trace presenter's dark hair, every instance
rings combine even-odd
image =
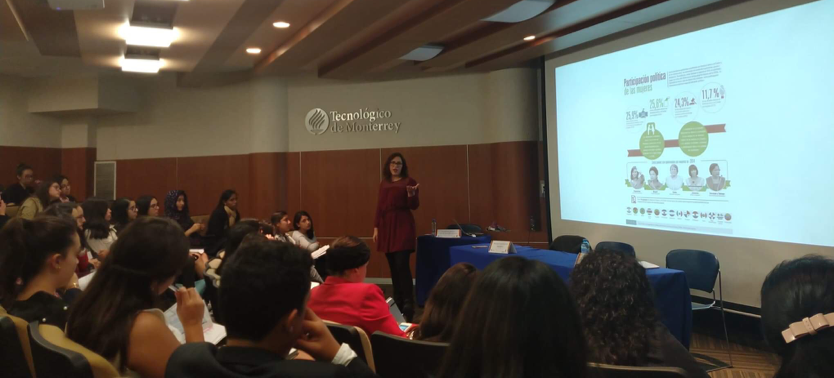
[[[260,229],[260,223],[256,220],[247,219],[236,223],[229,231],[223,259],[217,269],[217,273],[221,274],[224,268],[224,266],[231,256],[235,254],[245,237],[251,234],[257,234]]]
[[[470,263],[458,263],[447,270],[441,277],[431,292],[426,304],[420,324],[415,333],[414,338],[418,340],[442,342],[449,342],[455,330],[455,323],[461,310],[462,306],[478,275],[478,270]]]
[[[697,176],[699,173],[699,171],[696,165],[692,164],[693,165],[690,165],[688,169],[688,173],[689,173],[691,177],[691,174],[692,170],[695,170]]]
[[[19,293],[42,269],[46,260],[53,254],[59,254],[64,257],[73,242],[73,235],[77,235],[77,225],[67,219],[50,216],[41,216],[31,220],[20,218],[14,218],[5,225],[0,232],[0,298],[4,307],[9,308],[15,301]]]
[[[153,196],[149,195],[144,195],[139,197],[136,201],[135,200],[138,214],[137,216],[147,216],[151,205],[152,200],[157,199]]]
[[[16,168],[16,175],[19,176],[23,176],[24,171],[28,170],[32,170],[33,172],[33,168],[27,164],[25,163],[20,163]]]
[[[408,167],[406,161],[406,160],[402,154],[398,152],[395,152],[388,156],[384,165],[382,174],[385,179],[390,182],[392,178],[390,167],[391,162],[394,158],[399,157],[403,163],[400,175],[401,178],[405,178],[409,177],[408,171]]]
[[[240,247],[240,252],[231,257],[225,256],[228,262],[222,275],[223,281],[218,293],[219,305],[223,310],[223,319],[229,337],[257,341],[263,340],[281,319],[295,309],[301,316],[305,306],[305,299],[310,289],[310,269],[313,263],[310,253],[291,244],[264,239],[248,241]]]
[[[164,282],[178,275],[189,259],[189,242],[179,225],[172,220],[161,217],[141,217],[130,223],[112,246],[109,256],[105,259],[86,289],[70,308],[66,333],[69,338],[111,361],[118,355],[122,356],[119,370],[124,371],[129,341],[128,337],[136,316],[142,311],[155,307],[158,296],[152,289],[152,285]]]
[[[86,221],[83,227],[85,231],[90,231],[90,237],[93,239],[104,239],[108,237],[110,233],[110,224],[105,219],[109,206],[107,200],[96,198],[89,198],[82,203],[82,207]]]
[[[710,164],[709,168],[709,172],[712,173],[712,172],[715,168],[719,168],[719,165],[717,163],[714,163]]]
[[[589,359],[594,362],[616,365],[637,366],[646,366],[651,341],[654,335],[658,320],[658,315],[654,304],[652,289],[644,269],[634,257],[602,248],[586,256],[571,274],[570,290],[577,303],[589,349]]]
[[[302,210],[295,213],[293,221],[293,225],[294,229],[298,230],[298,225],[301,221],[303,216],[309,217],[310,225],[310,229],[306,232],[306,236],[310,239],[313,239],[315,236],[313,220],[311,216],[305,211]]]
[[[785,378],[804,377],[813,378],[834,377],[834,329],[821,330],[815,335],[807,335],[787,344],[781,334],[792,323],[802,321],[817,314],[826,314],[834,312],[834,260],[820,256],[806,256],[794,260],[786,261],[776,266],[765,279],[761,289],[761,313],[764,336],[771,348],[781,356],[782,362],[774,378]]]
[[[482,272],[463,306],[463,310],[456,323],[456,330],[438,376],[442,378],[461,377],[532,377],[581,378],[586,377],[586,348],[580,320],[574,302],[561,278],[543,262],[512,256],[494,261]]]
[[[654,172],[657,176],[659,174],[658,169],[656,167],[652,166],[649,170],[650,172]]]

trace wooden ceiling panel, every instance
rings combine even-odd
[[[505,9],[520,1],[518,0],[446,0],[437,2],[427,1],[422,2],[427,6],[423,12],[410,14],[405,21],[393,20],[395,26],[390,30],[381,34],[361,47],[320,67],[318,75],[330,78],[347,78],[373,70],[380,66],[392,65],[391,61],[397,60],[404,55],[419,47],[442,39]]]
[[[5,42],[19,42],[26,41],[27,37],[23,28],[18,22],[14,12],[11,7],[11,3],[7,1],[2,1],[0,4],[0,41]]]
[[[309,22],[286,42],[270,53],[261,61],[256,64],[254,71],[258,74],[280,74],[297,73],[301,67],[305,67],[345,43],[348,38],[355,37],[369,27],[369,23],[360,20],[378,20],[384,18],[392,12],[413,0],[339,0],[329,7],[325,9],[316,17]]]
[[[80,58],[81,54],[76,29],[74,11],[55,11],[51,9],[46,1],[20,0],[10,0],[18,16],[42,56],[76,57]]]

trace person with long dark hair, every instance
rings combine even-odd
[[[781,358],[781,364],[773,378],[823,378],[834,377],[834,307],[834,259],[818,256],[810,255],[804,257],[783,262],[775,267],[766,277],[761,288],[761,316],[764,336],[768,344]]]
[[[54,202],[58,202],[60,198],[60,185],[53,179],[47,179],[40,183],[33,196],[31,196],[24,201],[23,202],[18,212],[18,217],[31,220],[46,207],[50,205]]]
[[[440,342],[449,342],[455,330],[455,324],[464,302],[478,275],[478,270],[470,263],[458,263],[447,270],[441,277],[430,293],[419,326],[413,331],[413,338],[417,340]]]
[[[238,196],[235,190],[228,189],[222,192],[217,205],[211,214],[208,222],[206,235],[204,239],[206,247],[206,252],[212,256],[216,255],[220,248],[222,248],[228,235],[229,229],[239,222],[241,217],[237,207]]]
[[[86,243],[83,226],[87,222],[81,205],[73,202],[56,202],[45,209],[39,216],[52,216],[62,218],[76,224],[81,246],[81,250],[78,256],[78,264],[76,268],[76,273],[79,278],[83,277],[90,273],[93,269],[97,269],[100,264],[97,253],[91,251],[89,247]]]
[[[499,259],[487,266],[475,283],[464,304],[455,326],[455,331],[439,372],[438,378],[481,377],[518,377],[583,378],[587,376],[586,357],[586,348],[580,320],[575,303],[563,281],[551,268],[542,262],[514,256]]]
[[[652,289],[644,268],[633,257],[613,251],[602,249],[590,254],[571,272],[570,290],[577,302],[589,348],[590,361],[599,363],[628,366],[656,366],[677,367],[685,370],[690,378],[708,378],[707,374],[683,346],[660,321],[654,302]]]
[[[289,215],[286,211],[281,210],[276,212],[271,216],[270,221],[273,227],[273,236],[275,240],[296,245],[296,241],[290,236],[293,229],[292,222]]]
[[[138,214],[138,208],[137,210],[136,202],[127,197],[123,197],[115,200],[111,206],[111,222],[119,235],[129,223],[137,218]]]
[[[168,219],[156,217],[140,217],[126,228],[111,249],[111,253],[104,261],[87,288],[70,309],[66,332],[69,338],[107,359],[123,373],[132,370],[142,376],[153,377],[163,377],[168,358],[181,344],[168,328],[162,312],[154,308],[159,296],[165,292],[189,259],[189,245],[178,224]],[[183,325],[186,342],[203,342],[202,318],[205,305],[196,290],[181,288],[176,292],[178,317]]]
[[[62,328],[66,325],[68,304],[78,291],[78,282],[75,273],[80,246],[76,225],[68,220],[56,217],[44,216],[34,220],[12,219],[0,232],[0,296],[4,308],[12,315],[22,318],[28,322],[37,320],[41,322]]]
[[[290,236],[293,241],[292,243],[312,253],[321,247],[320,243],[316,239],[313,220],[309,213],[303,210],[295,213],[293,223],[295,229],[291,232]],[[318,272],[327,272],[327,256],[325,255],[314,260],[314,269]],[[322,274],[320,278],[317,272],[313,277],[326,279],[328,274]]]
[[[107,255],[113,243],[118,239],[116,229],[110,224],[111,216],[111,212],[107,200],[95,198],[89,198],[82,205],[86,222],[84,225],[84,233],[86,244],[94,253]]]
[[[408,321],[412,320],[414,313],[413,284],[410,266],[410,254],[416,249],[416,234],[414,217],[411,211],[419,208],[419,183],[409,176],[408,166],[402,154],[397,152],[390,155],[383,166],[383,179],[379,186],[378,200],[374,225],[373,240],[377,243],[377,251],[385,253],[391,273],[394,292],[394,300]]]
[[[150,195],[144,195],[139,197],[136,201],[137,217],[144,216],[149,216],[154,217],[159,216],[159,205],[158,201],[154,196]]]
[[[61,191],[60,196],[60,202],[77,202],[76,198],[71,195],[71,187],[70,182],[67,176],[61,174],[55,175],[55,181],[59,183],[60,191]]]
[[[192,246],[201,246],[201,242],[199,232],[204,228],[204,224],[196,223],[191,219],[188,203],[188,198],[186,193],[181,190],[170,190],[166,196],[165,201],[165,216],[174,220],[183,228],[185,234],[189,239]]]

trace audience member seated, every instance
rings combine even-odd
[[[131,221],[135,220],[138,215],[137,207],[135,202],[129,198],[124,197],[115,200],[111,206],[111,222],[118,235]]]
[[[46,207],[54,202],[58,202],[60,197],[60,188],[58,183],[53,179],[49,179],[40,183],[34,195],[24,200],[18,212],[18,217],[25,219],[31,220]]]
[[[834,260],[820,256],[806,256],[801,258],[784,262],[776,266],[765,279],[761,289],[761,316],[765,338],[774,351],[781,357],[781,365],[773,378],[823,378],[834,377],[834,307]],[[828,328],[813,327],[828,323]]]
[[[159,216],[159,205],[157,199],[153,196],[149,195],[145,195],[140,197],[136,200],[137,213],[137,217],[142,216],[148,216],[155,217]]]
[[[463,377],[526,377],[583,378],[587,376],[586,359],[586,348],[580,320],[574,301],[560,277],[544,263],[515,256],[501,258],[487,266],[475,283],[465,303],[455,326],[455,331],[438,376],[442,378]]]
[[[19,206],[34,193],[34,175],[32,167],[24,163],[20,163],[16,169],[16,174],[18,181],[9,185],[2,193],[2,199],[8,206]]]
[[[224,317],[228,337],[226,346],[219,348],[209,343],[192,343],[181,346],[172,355],[167,365],[166,376],[171,378],[236,377],[377,377],[347,344],[339,345],[316,314],[306,306],[310,284],[309,270],[312,265],[310,254],[290,244],[262,239],[253,241],[247,241],[234,256],[227,256],[223,274],[224,283],[219,292],[221,307],[228,309]],[[287,357],[293,346],[311,355],[317,361],[292,360]]]
[[[0,200],[0,229],[11,219],[6,213],[7,204],[1,199]]]
[[[0,296],[3,306],[9,314],[22,318],[28,322],[37,320],[63,329],[67,320],[67,306],[78,293],[77,278],[74,274],[80,249],[80,242],[76,225],[68,220],[56,217],[40,217],[34,220],[18,219],[11,220],[0,233]]]
[[[317,240],[315,234],[312,217],[305,211],[299,211],[295,213],[293,223],[295,230],[291,232],[291,237],[296,245],[311,252],[313,252],[320,248],[320,244]],[[314,266],[317,271],[326,273],[322,276],[325,280],[327,277],[327,255],[324,255],[314,260]]]
[[[192,219],[189,211],[187,194],[181,190],[170,190],[166,196],[165,201],[165,216],[174,220],[181,226],[184,231],[186,237],[188,237],[192,247],[202,246],[202,242],[199,233],[204,228],[204,224],[195,223]]]
[[[155,301],[173,283],[176,276],[189,260],[188,242],[179,226],[171,220],[154,217],[142,217],[131,223],[113,245],[109,254],[86,289],[70,309],[66,336],[107,359],[124,374],[136,373],[145,377],[162,377],[169,358],[180,343],[169,329],[161,311],[154,308]],[[177,291],[177,314],[182,324],[187,342],[203,342],[202,323],[204,304],[196,290],[182,288]]]
[[[419,340],[448,343],[451,339],[456,321],[466,297],[478,276],[478,271],[474,266],[468,263],[459,263],[446,270],[432,290],[426,303],[420,324],[414,331],[413,338]]]
[[[60,200],[62,202],[77,202],[76,198],[71,195],[71,186],[68,177],[60,174],[55,176],[55,180],[59,183],[60,191],[61,189]]]
[[[94,198],[89,198],[82,205],[83,212],[86,219],[84,226],[84,234],[86,243],[93,252],[106,255],[109,251],[113,243],[118,239],[116,229],[110,224],[111,218],[111,211],[106,200]]]
[[[289,243],[296,245],[295,241],[290,234],[292,230],[292,221],[286,211],[278,211],[272,215],[270,221],[273,226],[273,236],[275,240]]]
[[[697,363],[684,346],[677,341],[660,321],[654,302],[652,288],[644,269],[635,258],[609,250],[602,249],[586,256],[572,271],[570,290],[577,302],[587,341],[590,361],[612,365],[677,367],[686,371],[691,378],[708,378],[707,374]]]
[[[243,220],[233,226],[229,232],[226,241],[226,246],[218,252],[217,256],[209,261],[206,266],[206,276],[210,278],[215,287],[220,287],[220,278],[224,261],[235,253],[246,236],[253,234],[258,234],[260,226],[258,220]]]
[[[79,278],[83,277],[90,273],[93,269],[97,269],[100,263],[98,254],[91,252],[89,248],[86,244],[83,227],[86,222],[82,206],[73,202],[56,202],[45,209],[39,216],[52,216],[66,219],[76,225],[81,245],[81,250],[78,256],[78,264],[76,268],[76,273]]]
[[[318,286],[311,291],[308,307],[314,311],[323,319],[347,325],[357,326],[365,331],[369,335],[379,331],[398,336],[406,337],[391,313],[382,291],[377,285],[363,283],[366,276],[367,266],[370,256],[370,250],[366,244],[354,236],[345,236],[335,240],[328,251],[327,268],[330,274],[322,285]]]
[[[224,245],[230,229],[240,220],[240,215],[237,206],[238,196],[235,190],[229,189],[222,192],[217,205],[211,214],[208,222],[205,240],[206,253],[214,257]]]

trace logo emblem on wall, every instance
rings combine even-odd
[[[329,117],[325,111],[319,108],[314,109],[310,110],[305,118],[305,126],[308,131],[312,134],[316,135],[320,135],[327,131],[330,123]]]

